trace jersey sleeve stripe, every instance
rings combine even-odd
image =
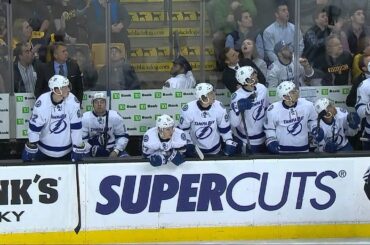
[[[41,132],[41,131],[43,127],[43,126],[38,127],[30,123],[29,124],[29,129],[35,132]]]
[[[201,149],[200,147],[200,149],[204,154],[211,153],[218,149],[221,145],[221,142],[217,142],[219,143],[217,144],[213,147],[209,149]]]
[[[219,132],[222,134],[224,134],[230,131],[231,129],[231,127],[229,126],[225,128],[218,127]]]
[[[78,130],[82,128],[82,123],[80,122],[76,123],[71,123],[70,126],[72,130]]]
[[[249,135],[249,139],[254,139],[252,140],[256,139],[259,139],[265,137],[265,133],[264,132],[260,132],[262,133],[256,135],[250,136]],[[241,132],[236,127],[236,131],[239,136],[244,139],[246,139],[246,135]]]
[[[309,145],[299,146],[286,146],[280,145],[280,152],[284,152],[284,151],[288,152],[292,152],[307,151],[309,150]]]
[[[365,105],[364,103],[360,103],[360,104],[355,105],[355,108],[357,111],[359,107]]]

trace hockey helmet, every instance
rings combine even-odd
[[[256,71],[250,66],[242,66],[244,67],[240,67],[236,72],[236,76],[235,74],[237,80],[239,84],[243,85],[247,85],[249,83],[248,80],[250,80],[252,76],[252,74]]]
[[[60,75],[55,75],[51,77],[48,82],[48,85],[51,91],[53,91],[55,94],[55,88],[58,88],[60,91],[62,87],[69,86],[69,82],[68,78],[65,77]]]
[[[93,104],[94,100],[98,99],[102,99],[106,100],[107,98],[106,99],[106,94],[103,92],[98,92],[94,94],[92,98],[92,101],[91,101]]]
[[[214,91],[213,85],[208,83],[200,83],[196,85],[195,90],[195,95],[197,99],[202,99],[202,96],[207,96],[210,92]]]
[[[330,105],[330,103],[329,99],[325,98],[319,98],[319,99],[315,101],[314,106],[317,113],[320,114],[322,111],[326,111],[328,106]]]
[[[175,122],[174,121],[169,115],[165,114],[164,114],[160,116],[159,116],[156,121],[156,127],[160,129],[162,129],[174,127]]]
[[[294,90],[296,89],[296,85],[291,81],[282,81],[278,86],[276,90],[278,98],[281,98],[279,99],[284,100],[284,96],[289,96],[289,93]]]

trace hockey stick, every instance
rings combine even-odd
[[[326,111],[325,110],[321,111],[318,115],[317,120],[317,124],[316,129],[317,133],[319,132],[320,128],[320,124],[321,120],[326,113]],[[317,152],[319,149],[319,143],[316,139],[315,137]]]
[[[370,138],[362,137],[360,137],[360,141],[366,142],[370,142]]]
[[[78,216],[78,223],[76,227],[74,229],[75,233],[78,234],[81,228],[81,210],[80,197],[80,193],[79,176],[78,165],[78,161],[76,161],[75,164],[76,181],[77,197]]]
[[[198,146],[199,145],[194,144],[195,148],[195,150],[197,154],[200,159],[200,160],[204,160],[204,154],[203,153]]]

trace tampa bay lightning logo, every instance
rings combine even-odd
[[[205,111],[201,112],[201,117],[203,118],[207,118],[209,116],[209,112],[208,111]]]
[[[292,124],[288,125],[287,129],[288,133],[288,134],[292,134],[294,136],[299,135],[297,134],[301,133],[303,127],[301,122],[302,120],[302,119]]]
[[[182,124],[184,123],[184,118],[182,117],[180,117],[179,123]]]
[[[206,127],[201,127],[196,130],[195,134],[198,139],[204,139],[208,137],[212,134],[213,130],[210,126],[204,126]]]
[[[57,120],[52,122],[49,127],[50,133],[53,134],[58,134],[62,132],[66,129],[67,125],[67,124],[64,120],[66,116],[65,113],[62,117]]]
[[[103,117],[98,117],[97,120],[99,124],[104,124],[105,123]]]
[[[167,143],[165,142],[163,142],[162,145],[163,148],[166,152],[169,148],[169,147]]]
[[[261,103],[261,105],[255,108],[252,114],[252,116],[255,122],[264,118],[265,114],[264,106]]]
[[[343,137],[340,133],[342,129],[337,127],[336,125],[332,126],[332,130],[334,126],[334,139],[335,143],[339,146],[343,143],[344,138]],[[332,142],[333,140],[333,135],[332,137],[328,137],[326,140],[326,142]]]

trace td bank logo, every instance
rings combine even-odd
[[[168,108],[167,103],[161,103],[160,105],[160,109],[167,109]]]
[[[269,97],[273,97],[276,96],[276,91],[269,91]]]
[[[118,93],[113,93],[113,99],[120,99],[120,94]]]
[[[175,118],[178,122],[180,119],[180,114],[176,114],[175,117]]]
[[[133,98],[136,99],[140,99],[141,97],[141,93],[137,92],[133,93]]]
[[[139,107],[140,110],[146,110],[146,104],[140,104]]]
[[[24,101],[24,97],[22,96],[16,96],[16,102],[23,102]]]
[[[23,107],[22,109],[22,113],[29,113],[29,107]]]
[[[140,126],[139,129],[139,131],[145,133],[147,131],[147,127],[145,126]]]
[[[342,90],[342,94],[346,95],[349,94],[350,89],[348,88],[343,88]]]
[[[91,105],[87,105],[86,107],[86,111],[92,111],[92,106]]]
[[[154,97],[157,98],[161,98],[162,96],[162,92],[155,92]]]
[[[322,95],[328,95],[329,90],[327,89],[322,89],[321,92]]]
[[[24,123],[24,119],[17,119],[16,122],[17,125],[23,125]]]
[[[182,92],[176,92],[175,95],[176,98],[182,98]]]
[[[134,115],[134,121],[141,121],[141,115]]]
[[[87,99],[87,94],[83,94],[83,100],[86,101]]]
[[[124,111],[126,108],[125,104],[119,104],[118,108],[119,108],[120,111]]]
[[[28,130],[22,130],[22,136],[27,136],[28,134]]]

